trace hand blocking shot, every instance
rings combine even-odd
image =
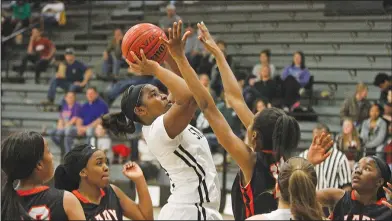
[[[159,79],[170,91],[174,102],[169,101],[168,96],[162,93],[154,85],[146,84],[129,87],[124,93],[121,100],[121,112],[107,114],[102,117],[104,127],[117,135],[131,134],[135,132],[135,122],[143,125],[142,132],[150,151],[157,159],[170,178],[171,194],[166,205],[162,207],[158,220],[221,220],[222,218],[218,210],[220,203],[220,183],[207,140],[201,132],[189,124],[196,110],[197,106],[192,94],[185,82],[181,77],[169,70],[160,66],[157,62],[147,59],[145,53],[141,50],[136,52],[130,51],[134,63],[128,62],[133,72],[143,75],[152,75]],[[179,59],[184,52],[186,36],[181,39],[181,31],[177,28],[180,24],[174,23],[173,29],[169,29],[169,40],[159,39],[171,53],[166,59],[172,70],[178,70],[175,61]]]

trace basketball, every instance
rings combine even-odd
[[[126,33],[123,38],[121,47],[122,51],[122,55],[129,61],[133,63],[134,60],[130,52],[133,51],[140,59],[140,49],[143,49],[144,53],[148,59],[154,60],[161,64],[165,59],[168,53],[167,47],[159,41],[159,37],[162,37],[163,39],[167,39],[166,35],[162,29],[152,24],[148,23],[142,23],[134,26],[129,29]]]

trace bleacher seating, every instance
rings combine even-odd
[[[338,133],[339,108],[344,98],[352,94],[356,84],[359,80],[370,84],[376,72],[390,72],[391,48],[390,15],[372,16],[336,16],[328,17],[324,16],[324,5],[320,3],[288,3],[282,4],[278,2],[266,1],[259,3],[245,1],[240,3],[226,1],[219,3],[210,0],[209,2],[198,2],[191,5],[177,5],[177,12],[183,19],[185,23],[192,22],[204,21],[215,36],[226,41],[228,45],[228,50],[235,60],[235,67],[244,69],[249,71],[258,60],[258,53],[265,48],[270,48],[272,52],[272,62],[277,68],[278,73],[291,62],[291,54],[298,49],[305,52],[307,65],[315,80],[313,88],[315,92],[333,89],[333,97],[316,102],[313,108],[320,115],[319,120],[332,122]],[[157,24],[160,17],[165,15],[163,1],[147,2],[144,6],[137,1],[132,3],[112,4],[103,5],[97,4],[92,4],[92,32],[88,34],[87,29],[88,4],[80,4],[67,8],[68,23],[64,29],[59,29],[53,39],[57,48],[56,56],[61,56],[66,48],[71,46],[75,48],[78,58],[93,67],[95,73],[99,73],[102,56],[102,52],[106,46],[108,38],[112,33],[114,27],[121,27],[125,30],[137,23],[139,18],[143,21]],[[32,120],[36,117],[40,120],[56,120],[56,115],[37,113],[37,103],[41,100],[45,99],[48,86],[4,84],[2,90],[3,120],[20,118],[22,122]],[[378,89],[370,85],[369,99],[378,99]],[[107,84],[94,79],[90,83],[104,89]],[[47,73],[42,74],[44,78],[49,79],[54,73],[53,69],[48,69]],[[13,59],[11,63],[17,68],[21,59]],[[30,71],[24,74],[31,79],[34,74]],[[301,129],[310,131],[313,124],[309,125]],[[22,55],[26,48],[20,48],[18,54]],[[16,71],[11,71],[10,76],[15,75]],[[113,108],[118,108],[117,101]],[[62,96],[59,92],[57,100]],[[25,114],[31,116],[20,116]]]

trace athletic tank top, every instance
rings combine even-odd
[[[277,209],[277,201],[275,193],[275,186],[279,171],[279,162],[274,163],[274,161],[271,154],[260,152],[256,152],[256,162],[251,181],[245,186],[241,184],[242,171],[239,171],[234,181],[231,192],[233,213],[236,220],[244,220],[254,215],[268,213]]]
[[[291,216],[292,217],[290,209],[278,209],[274,211],[271,211],[273,212],[263,214],[264,218],[265,217],[269,220],[291,220]]]
[[[121,205],[119,200],[116,194],[110,185],[109,185],[101,190],[101,195],[102,197],[99,205],[92,203],[82,195],[76,190],[72,191],[72,192],[79,200],[82,206],[87,220],[123,220],[123,213]]]
[[[345,193],[343,197],[339,200],[335,207],[333,212],[330,217],[331,220],[375,220],[379,221],[383,220],[388,221],[392,220],[392,210],[385,206],[381,203],[385,198],[378,200],[375,204],[367,205],[366,206],[356,200],[356,197],[353,190]]]
[[[171,186],[171,195],[168,200],[169,203],[186,203],[190,204],[201,203],[212,203],[218,207],[220,203],[220,189],[219,178],[213,160],[207,140],[201,132],[193,126],[189,125],[178,135],[173,140],[169,137],[166,131],[163,120],[164,114],[155,120],[150,126],[143,126],[142,131],[148,147],[151,152],[157,159],[169,177]]]
[[[21,202],[23,206],[29,215],[31,217],[36,220],[69,220],[64,210],[63,204],[64,192],[63,190],[59,190],[46,186],[42,186],[28,190],[16,190],[17,194],[21,197]]]

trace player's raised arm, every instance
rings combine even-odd
[[[184,51],[185,41],[190,32],[186,32],[183,37],[181,36],[182,30],[181,31],[182,21],[179,21],[178,25],[175,21],[172,29],[169,29],[169,40],[162,40],[169,49],[170,52],[177,64],[183,77],[194,97],[199,107],[208,121],[216,136],[219,142],[231,155],[244,173],[246,181],[251,179],[255,161],[255,154],[245,144],[245,143],[234,134],[226,120],[217,108],[212,97],[203,85],[199,82],[198,77],[186,58]]]
[[[223,52],[219,48],[210,34],[204,22],[200,22],[202,23],[198,23],[198,27],[201,32],[200,33],[199,39],[204,45],[207,50],[211,52],[214,56],[221,75],[226,99],[227,97],[228,102],[237,114],[245,127],[248,128],[252,122],[254,115],[248,107],[245,102],[242,92],[232,71],[227,61]]]

